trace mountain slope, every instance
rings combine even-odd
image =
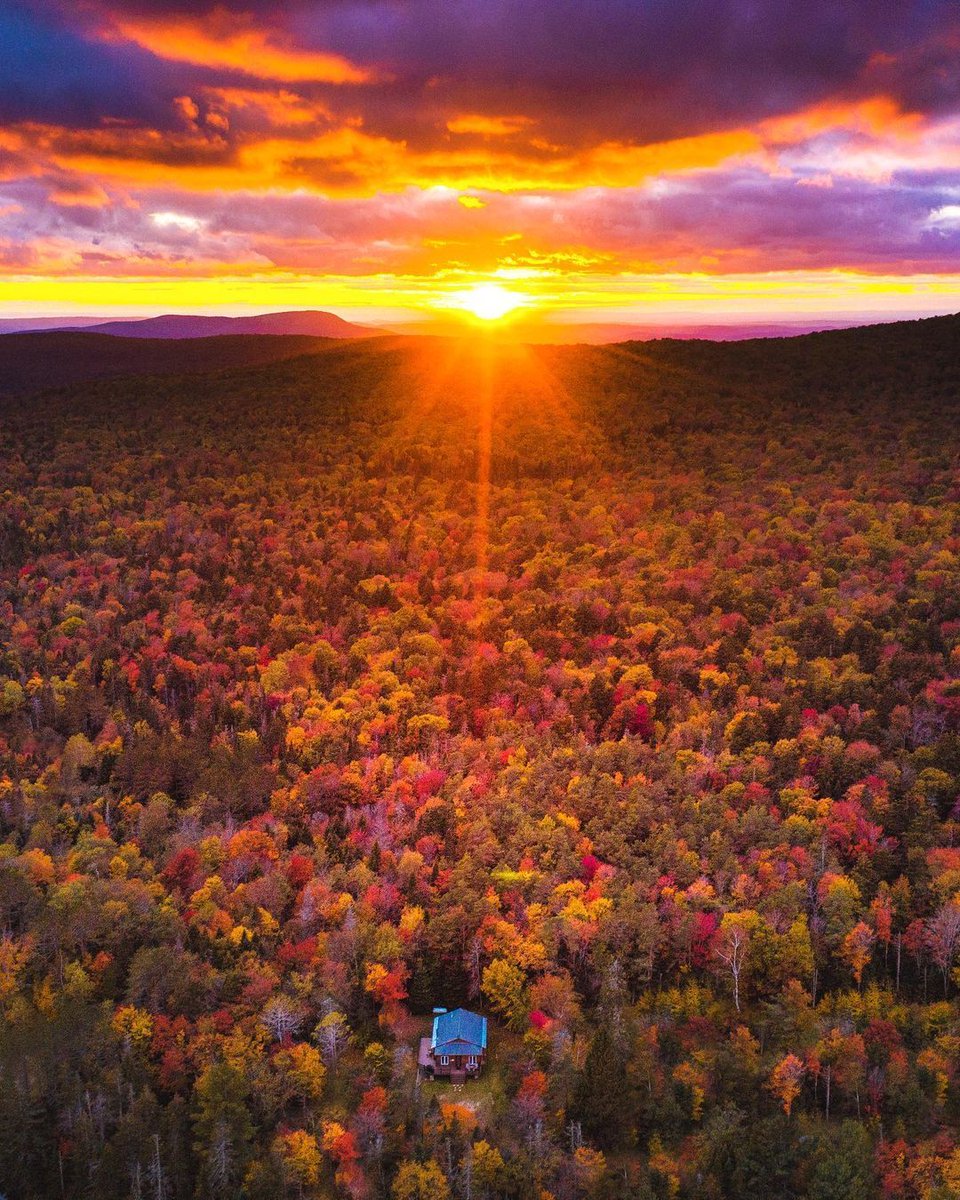
[[[960,386],[960,315],[792,336],[731,342],[679,339],[625,342],[615,345],[533,346],[526,352],[576,395],[582,387],[614,390],[620,398],[615,406],[600,402],[594,414],[624,419],[632,405],[653,389],[664,401],[682,385],[684,394],[726,395],[732,407],[752,408],[770,398],[789,398],[806,407],[827,401],[836,392],[845,393],[855,384],[876,393],[956,397]],[[342,339],[281,335],[217,335],[204,338],[126,338],[86,330],[35,332],[0,336],[0,393],[21,393],[102,378],[191,375],[266,367],[352,343],[376,360],[382,347],[398,348],[397,362],[439,361],[444,358],[470,360],[481,340],[469,339],[382,336],[375,339]],[[678,403],[672,420],[696,420],[696,410],[687,411]]]
[[[67,318],[62,317],[20,317],[0,318],[0,335],[7,335],[17,333],[49,331],[59,331],[68,327],[74,330],[89,328],[103,323],[102,317],[77,317]]]
[[[13,333],[0,338],[0,392],[19,393],[78,383],[87,380],[123,376],[190,375],[232,368],[247,368],[320,352],[334,343],[329,339],[301,336],[225,336],[177,340],[124,338],[84,331]]]

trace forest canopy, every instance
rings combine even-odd
[[[539,348],[421,339],[320,343],[286,361],[149,358],[101,381],[10,372],[0,408],[0,1191],[23,1200],[323,1197],[329,1200],[708,1200],[741,1196],[938,1200],[960,1196],[960,322],[949,318],[783,340]],[[481,1078],[458,1089],[418,1079],[416,1047],[436,1005],[469,1007],[489,1017],[490,1056]],[[17,354],[55,353],[59,335],[33,335]]]

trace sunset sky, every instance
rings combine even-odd
[[[0,315],[322,308],[377,319],[442,312],[469,288],[493,282],[535,311],[578,320],[677,319],[948,312],[960,308],[960,7],[955,2],[822,0],[305,0],[179,4],[156,0],[0,0]]]

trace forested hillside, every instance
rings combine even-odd
[[[727,1197],[947,1200],[960,1190],[960,325],[951,318],[788,340],[538,348],[420,339],[318,344],[310,356],[201,374],[102,380],[0,401],[0,1188],[12,1200],[230,1197],[425,1200],[716,1200]],[[466,1006],[489,1016],[490,1057],[481,1079],[460,1089],[417,1080],[416,1047],[434,1006]]]
[[[235,336],[223,335],[176,341],[159,338],[125,338],[84,331],[5,334],[0,339],[0,393],[28,393],[43,388],[71,385],[83,380],[123,376],[207,373],[223,369],[253,367],[301,356],[323,348],[326,340],[310,336]]]

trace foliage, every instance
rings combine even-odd
[[[106,380],[0,403],[0,1190],[22,1200],[298,1196],[499,1200],[866,1196],[934,1200],[960,1187],[960,827],[960,519],[957,325],[948,320],[776,342],[489,350],[403,339],[331,345],[306,358],[203,375]],[[434,1005],[479,1007],[490,1017],[490,1056],[482,1081],[455,1092],[417,1084],[416,1049]],[[479,447],[486,428],[493,448],[488,488]]]

